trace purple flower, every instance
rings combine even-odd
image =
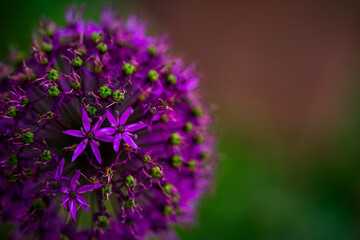
[[[116,119],[107,109],[106,115],[111,125],[114,129],[115,134],[113,142],[114,151],[118,152],[119,150],[121,139],[122,139],[128,144],[134,148],[136,149],[140,149],[136,144],[132,138],[134,135],[129,132],[131,132],[139,130],[143,128],[147,127],[147,125],[142,123],[134,123],[126,125],[125,124],[133,110],[130,106],[124,112],[121,116],[122,117],[117,116]]]
[[[85,198],[79,194],[81,194],[92,191],[95,189],[99,188],[103,186],[103,184],[84,185],[80,187],[76,187],[79,185],[79,181],[81,173],[81,172],[79,169],[71,179],[70,188],[66,186],[63,186],[61,190],[64,194],[63,196],[62,203],[66,211],[67,207],[67,203],[68,204],[70,213],[75,222],[76,220],[77,204],[78,204],[86,211],[88,211],[88,204]]]
[[[211,133],[212,119],[197,90],[200,77],[195,71],[194,65],[185,66],[182,60],[171,56],[167,53],[168,41],[164,36],[147,36],[146,25],[135,16],[131,16],[126,20],[121,19],[109,8],[104,11],[99,23],[82,19],[81,12],[72,7],[66,14],[66,27],[57,26],[53,21],[42,20],[37,37],[33,39],[29,57],[23,60],[17,52],[12,53],[14,61],[8,65],[0,64],[1,81],[0,102],[0,223],[8,222],[12,227],[8,238],[13,239],[124,239],[146,239],[152,237],[166,239],[175,239],[171,225],[192,223],[196,212],[196,204],[205,193],[212,188],[213,177],[216,171],[216,157],[214,138]],[[80,213],[90,222],[86,225],[76,219],[76,212],[81,208],[86,209]],[[68,220],[59,205],[63,205],[69,211]],[[79,183],[81,174],[88,184]],[[76,145],[74,137],[80,139]],[[93,155],[98,160],[94,164]]]
[[[66,177],[62,176],[65,159],[63,158],[56,169],[55,174],[53,172],[49,172],[48,171],[47,176],[51,178],[50,182],[49,180],[48,183],[49,191],[52,191],[56,193],[60,188],[60,184],[61,186],[62,182],[70,182],[70,179]]]
[[[96,158],[101,165],[102,161],[98,145],[95,139],[100,141],[109,142],[113,142],[113,137],[107,135],[114,133],[112,128],[105,128],[99,129],[105,119],[103,117],[99,119],[92,129],[90,129],[90,123],[88,115],[84,108],[82,110],[82,118],[83,126],[85,131],[75,130],[69,130],[63,131],[63,133],[69,135],[81,138],[85,138],[79,144],[75,150],[71,161],[73,161],[84,151],[86,147],[89,142],[92,150]]]

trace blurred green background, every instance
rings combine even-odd
[[[199,204],[199,213],[194,227],[176,228],[181,239],[240,239],[283,240],[312,239],[317,240],[360,239],[360,99],[359,94],[360,18],[358,1],[255,1],[167,1],[163,0],[145,1],[121,1],[17,0],[0,1],[0,58],[5,58],[11,45],[26,51],[30,45],[30,39],[41,16],[51,18],[61,25],[65,24],[64,7],[71,3],[86,3],[85,19],[98,19],[101,7],[106,1],[118,8],[120,14],[124,16],[134,12],[149,23],[150,33],[168,33],[174,44],[172,52],[190,62],[195,61],[204,77],[201,87],[205,98],[210,105],[216,118],[215,130],[219,136],[218,142],[220,155],[219,170],[214,191]]]

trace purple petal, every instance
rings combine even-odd
[[[97,143],[93,140],[91,140],[90,143],[90,145],[95,156],[99,163],[100,165],[102,162],[102,161],[99,149]]]
[[[63,158],[57,168],[54,178],[57,180],[59,179],[62,174],[63,170],[63,166],[64,166],[65,159]]]
[[[119,148],[122,137],[121,135],[122,135],[121,133],[117,133],[114,138],[114,142],[113,147],[115,152],[118,152],[119,150]]]
[[[139,123],[135,123],[133,124],[129,124],[124,127],[125,131],[126,131],[130,132],[139,130],[145,127],[148,127],[146,126],[148,125]]]
[[[113,136],[101,135],[103,136],[96,136],[95,139],[105,142],[113,142]]]
[[[84,185],[80,187],[75,191],[79,194],[91,191],[104,185],[102,184],[95,184],[91,185]]]
[[[79,143],[73,154],[72,161],[72,162],[83,152],[87,145],[89,140],[87,137],[86,139],[85,139]]]
[[[82,112],[82,120],[85,131],[85,132],[89,132],[90,130],[90,121],[87,113],[85,109],[83,107]]]
[[[61,192],[66,194],[69,193],[70,193],[70,189],[66,186],[62,186],[61,191]]]
[[[74,220],[75,222],[76,220],[76,213],[77,209],[76,205],[76,201],[75,199],[71,199],[69,202],[69,210]]]
[[[104,135],[111,135],[115,133],[116,131],[117,130],[111,127],[106,127],[101,129],[100,128],[97,132],[96,130],[95,137],[97,136]]]
[[[82,138],[86,136],[87,135],[83,132],[79,130],[67,130],[62,132],[65,134],[70,135],[76,137]]]
[[[81,171],[79,169],[73,177],[72,176],[71,183],[71,190],[74,191],[75,191],[76,187],[79,183],[80,175],[81,175]]]
[[[118,123],[115,118],[110,112],[111,111],[107,110],[106,113],[107,118],[111,125],[112,126],[114,127],[118,125]]]
[[[129,108],[125,110],[125,113],[124,111],[122,115],[121,115],[119,124],[122,126],[125,124],[129,117],[132,111],[132,109],[130,106]]]
[[[77,194],[76,199],[79,204],[84,210],[88,212],[88,205],[86,199],[80,195],[78,195]]]
[[[131,146],[136,149],[140,149],[133,140],[128,134],[129,133],[124,133],[123,135],[122,133],[123,140]]]
[[[94,126],[92,130],[93,133],[96,133],[97,131],[103,123],[105,119],[105,117],[100,117]]]
[[[63,195],[63,198],[62,203],[66,211],[67,208],[66,203],[68,202],[69,198],[70,198],[68,194],[64,194],[66,195]]]

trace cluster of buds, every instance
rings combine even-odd
[[[110,9],[105,9],[99,23],[81,20],[81,12],[72,7],[66,13],[67,26],[61,28],[49,20],[42,20],[39,29],[39,34],[34,39],[30,56],[21,61],[15,61],[7,65],[1,64],[0,95],[0,224],[9,224],[13,230],[11,234],[13,239],[32,239],[36,238],[51,239],[144,239],[151,235],[167,239],[176,237],[171,228],[173,224],[190,223],[194,217],[194,206],[198,200],[211,186],[216,166],[214,150],[214,140],[209,130],[212,121],[196,90],[199,79],[192,65],[185,67],[182,61],[166,54],[167,47],[166,38],[147,36],[145,24],[132,15],[125,21],[118,18]]]

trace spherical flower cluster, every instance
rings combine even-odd
[[[170,227],[174,224],[187,224],[192,222],[194,215],[194,205],[205,192],[210,189],[216,165],[214,150],[214,140],[209,131],[211,120],[206,109],[199,99],[199,94],[196,90],[199,79],[192,66],[184,67],[182,61],[166,54],[167,43],[165,37],[147,37],[145,24],[132,15],[125,22],[108,9],[104,10],[99,24],[82,20],[81,12],[71,7],[66,14],[67,27],[60,27],[47,20],[40,21],[39,34],[34,37],[30,56],[24,60],[20,54],[14,53],[8,65],[0,64],[0,222],[1,226],[7,226],[9,239],[144,239],[151,235],[166,239],[176,238]]]

